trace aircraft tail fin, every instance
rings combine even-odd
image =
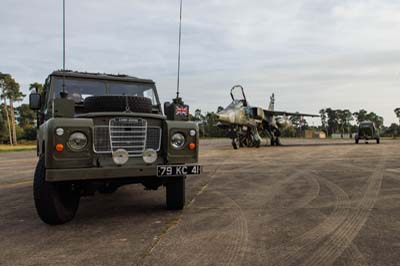
[[[270,98],[270,101],[268,109],[270,111],[274,111],[275,97],[274,92]]]

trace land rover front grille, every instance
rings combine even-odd
[[[147,130],[147,134],[146,149],[153,149],[157,151],[160,149],[161,139],[161,128],[157,127],[148,127]]]
[[[94,149],[96,153],[110,153],[111,151],[110,141],[109,126],[95,126],[94,131]]]
[[[131,157],[140,156],[146,148],[150,148],[159,151],[161,143],[161,127],[155,127],[147,126],[147,121],[143,119],[125,118],[114,118],[109,121],[109,125],[97,125],[94,129],[94,151],[97,153],[110,153],[119,149],[126,149]]]

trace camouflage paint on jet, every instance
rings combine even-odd
[[[293,113],[282,111],[274,111],[275,100],[274,93],[271,97],[269,106],[267,110],[260,107],[254,107],[248,104],[242,85],[235,85],[231,90],[232,103],[230,104],[224,109],[217,113],[217,118],[219,122],[217,126],[228,130],[229,136],[232,140],[232,145],[234,149],[245,146],[250,147],[259,147],[261,144],[261,138],[258,132],[265,132],[269,135],[272,146],[281,144],[279,138],[281,134],[281,129],[291,126],[288,116],[295,116],[320,117],[318,115],[299,113]]]

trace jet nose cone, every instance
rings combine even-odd
[[[229,112],[220,112],[218,113],[217,114],[217,119],[221,122],[229,123],[233,123],[234,121],[233,122],[233,117],[231,113]]]

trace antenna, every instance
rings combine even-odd
[[[182,26],[182,4],[183,0],[180,0],[180,7],[179,30],[179,38],[178,53],[177,86],[176,98],[172,100],[172,104],[168,102],[167,101],[164,105],[164,112],[166,115],[168,120],[188,121],[189,119],[189,106],[184,104],[185,103],[181,100],[183,99],[179,97],[180,83],[180,69],[181,47],[181,42],[182,30],[181,32]]]
[[[180,67],[181,49],[181,34],[182,16],[182,4],[183,0],[180,0],[180,14],[179,31],[179,37],[178,54],[178,65],[177,82],[177,99],[179,98],[180,80]]]
[[[61,98],[65,98],[66,97],[65,88],[65,0],[63,0],[63,75],[62,92],[60,94]]]

